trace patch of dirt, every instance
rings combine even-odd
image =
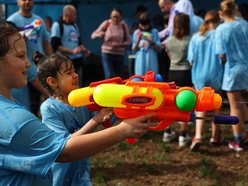
[[[248,150],[238,153],[235,152],[229,149],[226,143],[220,146],[211,146],[209,143],[209,139],[211,134],[210,125],[205,125],[205,134],[204,143],[201,147],[199,152],[191,152],[189,146],[185,148],[179,148],[177,140],[170,143],[163,143],[162,138],[163,132],[148,131],[135,145],[130,145],[125,142],[121,142],[105,151],[91,158],[91,176],[94,185],[119,186],[158,186],[162,185],[175,186],[248,186],[248,161]],[[228,143],[231,139],[232,135],[231,126],[222,126],[223,135]],[[194,126],[190,125],[191,137],[194,133]],[[178,132],[177,128],[174,129]]]

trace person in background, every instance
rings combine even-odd
[[[170,59],[169,81],[174,82],[175,82],[177,86],[181,87],[186,86],[192,86],[191,75],[191,68],[189,63],[187,59],[188,43],[189,45],[190,35],[189,37],[190,31],[190,20],[188,15],[184,13],[179,13],[175,15],[174,21],[173,36],[169,37],[166,42],[165,44],[166,48],[166,50]],[[179,136],[179,147],[183,147],[189,144],[191,140],[189,136],[187,131],[187,127],[188,123],[186,122],[180,122],[181,128],[181,132]],[[174,131],[173,130],[172,132],[170,128],[167,128],[164,133],[163,137],[163,141],[166,142],[170,142],[175,135]]]
[[[174,18],[176,13],[175,10],[175,6],[176,4],[174,0],[158,0],[158,4],[160,8],[161,12],[165,14],[169,12],[169,15],[168,26],[163,29],[163,30],[159,32],[159,36],[161,40],[161,44],[164,45],[165,45],[166,40],[168,36],[172,35],[173,30]]]
[[[237,116],[239,119],[239,123],[236,125],[232,125],[234,140],[228,144],[230,148],[236,151],[243,151],[243,132],[241,129],[241,125],[245,124],[245,128],[246,132],[245,141],[246,143],[248,140],[248,109],[242,94],[244,91],[248,90],[248,73],[247,75],[248,67],[248,55],[247,51],[248,41],[248,23],[244,20],[236,17],[237,7],[233,0],[225,0],[220,3],[219,17],[225,22],[217,27],[216,32],[216,53],[222,61],[224,65],[224,72],[222,86],[222,90],[226,91],[228,99],[230,106],[230,115]]]
[[[165,82],[169,82],[168,81],[169,72],[170,60],[166,51],[165,50],[165,45],[161,42],[163,42],[164,38],[160,38],[161,48],[160,52],[158,54],[159,73],[163,78],[163,79]],[[157,14],[152,17],[152,24],[158,31],[159,32],[163,30],[168,26],[169,16],[168,14]]]
[[[76,73],[71,60],[67,57],[59,54],[54,54],[48,57],[45,57],[37,52],[33,57],[37,62],[39,77],[42,83],[48,90],[52,96],[46,100],[41,105],[41,112],[42,122],[57,133],[67,133],[68,135],[72,134],[73,136],[85,134],[94,131],[98,124],[102,124],[106,120],[110,120],[112,113],[112,109],[103,109],[95,114],[90,111],[86,106],[78,107],[70,106],[68,102],[68,96],[71,91],[79,88],[78,83],[78,76]],[[53,163],[53,186],[70,185],[78,185],[91,186],[90,175],[90,158],[85,159],[69,163]]]
[[[98,153],[127,138],[135,138],[140,137],[143,133],[147,131],[147,128],[152,126],[150,120],[156,116],[156,114],[151,114],[130,119],[124,120],[119,124],[103,130],[89,134],[79,135],[68,135],[68,133],[58,133],[50,129],[45,125],[33,114],[17,102],[11,95],[11,89],[23,87],[27,84],[27,70],[31,65],[27,57],[26,44],[24,38],[20,35],[15,27],[8,23],[0,23],[0,30],[0,94],[0,158],[1,162],[0,171],[0,175],[1,185],[22,185],[29,186],[33,185],[34,177],[37,176],[50,179],[53,172],[51,168],[54,162],[66,163],[80,160]]]
[[[63,9],[63,14],[61,18],[59,18],[59,21],[54,22],[52,26],[51,33],[51,42],[54,52],[58,52],[62,54],[67,55],[72,61],[76,71],[78,73],[79,77],[79,86],[82,87],[83,85],[83,66],[84,60],[83,56],[89,57],[90,53],[91,53],[83,44],[80,37],[80,32],[78,27],[76,23],[77,16],[77,12],[76,8],[72,5],[65,5]]]
[[[50,16],[46,16],[44,19],[47,29],[48,32],[51,33],[51,29],[53,22],[52,18]]]
[[[121,10],[117,8],[113,8],[111,12],[110,19],[103,21],[97,29],[92,33],[91,38],[94,39],[99,38],[103,38],[103,43],[101,47],[102,53],[102,64],[103,66],[105,79],[118,76],[123,77],[124,57],[124,55],[128,46],[130,45],[131,41],[130,35],[129,33],[129,29],[126,23],[122,19],[122,12]]]
[[[223,67],[221,61],[215,53],[215,28],[220,24],[220,19],[217,11],[213,10],[210,10],[206,13],[204,22],[201,26],[197,34],[193,35],[190,41],[188,51],[188,55],[187,60],[191,63],[192,67],[192,81],[195,89],[199,90],[205,87],[209,87],[213,88],[216,92],[221,94],[221,88],[223,73]],[[202,144],[202,133],[204,126],[204,120],[196,120],[195,137],[192,139],[192,143],[190,147],[191,151],[197,151]],[[212,136],[209,142],[214,145],[218,145],[222,143],[223,139],[221,135],[220,126],[216,125],[212,121]],[[195,116],[203,117],[207,114],[203,112],[197,112]],[[219,109],[214,113],[219,115]]]
[[[12,94],[14,98],[18,100],[21,104],[25,105],[27,109],[30,109],[33,114],[38,115],[40,105],[41,97],[41,92],[46,98],[50,96],[46,90],[41,84],[38,79],[37,69],[35,64],[32,60],[32,55],[36,50],[44,54],[48,55],[52,53],[52,49],[49,40],[49,36],[44,22],[42,18],[37,15],[32,13],[33,1],[31,0],[17,0],[17,4],[19,8],[19,10],[8,17],[7,21],[13,22],[19,29],[22,28],[36,20],[42,20],[42,26],[36,31],[33,34],[24,36],[26,40],[28,49],[27,54],[30,61],[32,65],[28,70],[28,78],[29,86],[25,86],[17,89],[12,89]]]
[[[164,38],[164,41],[161,43],[165,44],[166,42],[166,38],[173,35],[173,30],[174,18],[176,14],[180,13],[184,13],[190,16],[190,36],[197,32],[200,26],[203,22],[203,19],[199,16],[195,15],[193,6],[191,1],[189,0],[180,0],[175,3],[175,1],[173,0],[160,0],[158,1],[161,12],[170,12],[169,19],[168,27],[164,29],[165,30],[159,32],[160,38]]]
[[[190,19],[190,36],[197,32],[201,24],[202,26],[203,20],[200,16],[197,16],[194,12],[194,10],[192,2],[189,0],[180,0],[176,3],[174,11],[175,11],[177,15],[177,13],[184,13],[188,15],[189,15]]]
[[[143,75],[148,71],[152,71],[156,73],[160,72],[159,71],[158,66],[158,53],[160,50],[160,40],[158,34],[158,30],[154,28],[152,28],[151,23],[150,16],[146,13],[140,15],[139,22],[139,29],[136,30],[133,35],[132,42],[132,48],[135,54],[135,74],[138,75]]]

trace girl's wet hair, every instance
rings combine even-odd
[[[48,91],[52,94],[54,93],[54,91],[47,82],[47,78],[50,77],[56,78],[58,73],[62,73],[60,71],[61,66],[63,63],[67,63],[70,61],[71,61],[68,57],[60,54],[53,54],[49,56],[45,56],[42,54],[38,52],[35,52],[32,57],[33,61],[37,64],[37,69],[39,78],[41,82]]]
[[[0,57],[2,57],[6,55],[10,49],[11,47],[9,42],[9,38],[10,36],[15,34],[19,34],[17,29],[15,25],[11,22],[4,21],[6,22],[1,22],[0,25]],[[21,39],[21,34],[20,37]]]
[[[184,13],[178,13],[174,18],[174,27],[173,34],[176,38],[181,39],[185,36],[189,36],[190,32],[190,19],[188,15]]]

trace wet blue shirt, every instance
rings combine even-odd
[[[0,186],[4,186],[8,185],[15,186],[31,186],[35,175],[42,177],[51,177],[51,168],[53,163],[57,158],[63,149],[70,136],[66,133],[56,133],[40,122],[36,116],[35,116],[22,106],[0,95],[0,167]]]
[[[73,133],[81,128],[93,117],[93,113],[86,108],[88,107],[74,107],[64,104],[61,102],[52,98],[48,98],[47,100],[43,102],[40,109],[42,117],[42,122],[46,124],[50,128],[55,131],[59,133],[67,133],[68,135]],[[85,159],[81,160],[70,163],[53,163],[53,186],[91,186],[90,175],[90,158]]]

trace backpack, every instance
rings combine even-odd
[[[61,16],[58,21],[60,33],[60,37],[61,39],[64,33],[64,29],[63,24],[64,24],[62,18],[62,16]],[[78,28],[76,24],[74,23],[72,24],[75,29],[77,29]]]
[[[126,41],[127,40],[126,29],[124,24],[122,22],[121,24],[124,35],[123,41]],[[106,32],[111,23],[109,22],[111,21],[107,21],[102,30],[104,32]]]

